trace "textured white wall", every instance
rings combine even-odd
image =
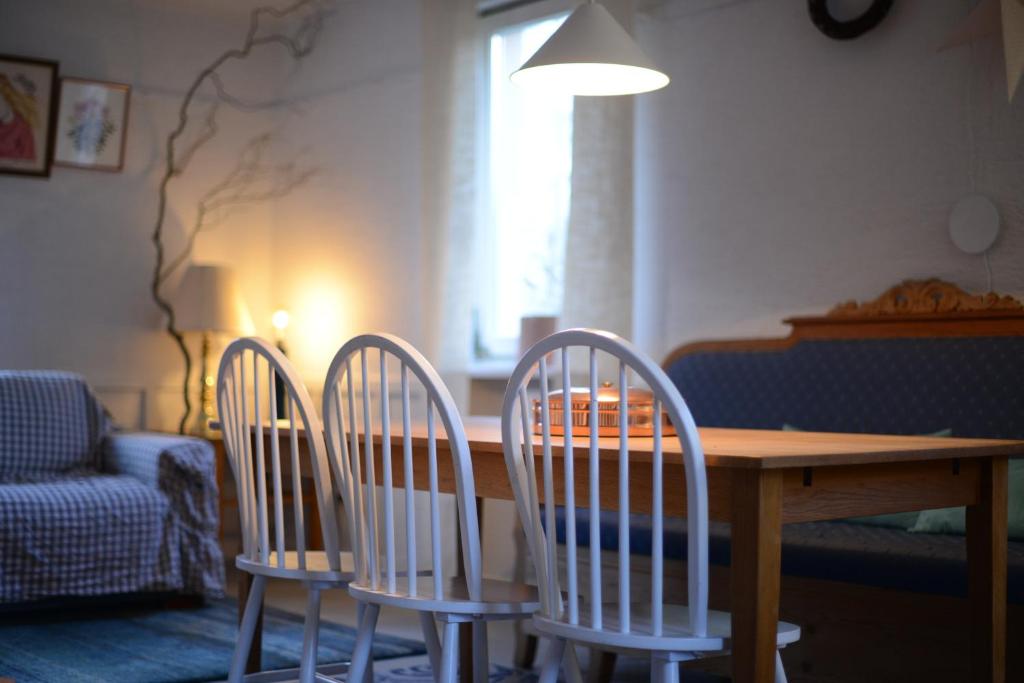
[[[0,367],[71,369],[85,375],[125,425],[176,426],[180,409],[179,386],[181,365],[172,341],[159,330],[161,319],[147,292],[154,254],[150,239],[156,208],[156,183],[162,159],[162,137],[172,126],[182,91],[201,66],[243,37],[246,24],[245,3],[202,11],[195,3],[53,0],[45,3],[5,0],[0,11],[0,45],[5,53],[58,60],[62,75],[129,83],[132,88],[125,168],[120,174],[54,167],[49,180],[0,175]],[[228,262],[238,268],[254,315],[262,314],[270,252],[270,223],[267,209],[241,212],[196,247],[197,259]],[[240,143],[267,126],[265,115],[235,115],[225,110],[218,144],[198,157],[188,174],[173,183],[167,225],[169,247],[177,248],[192,217],[197,193],[225,171]],[[252,73],[242,70],[232,73],[230,82],[249,94],[262,87]],[[257,66],[265,74],[266,61]]]
[[[171,250],[180,245],[200,193],[223,175],[247,139],[260,132],[275,130],[272,158],[295,159],[318,170],[314,178],[282,201],[251,206],[197,241],[195,259],[227,263],[237,270],[258,331],[269,336],[269,312],[282,305],[294,312],[290,337],[301,372],[316,390],[333,351],[354,332],[385,328],[421,342],[418,299],[422,287],[420,211],[420,49],[418,4],[388,0],[370,3],[340,3],[309,59],[298,68],[276,47],[260,50],[252,61],[227,67],[224,79],[234,94],[248,100],[276,99],[282,106],[253,113],[237,113],[223,106],[219,138],[172,187],[167,231]],[[85,375],[124,424],[168,428],[177,425],[181,365],[172,342],[160,331],[161,317],[147,294],[154,251],[150,241],[164,137],[175,123],[177,103],[194,74],[222,51],[243,41],[250,8],[263,2],[77,0],[4,0],[0,13],[0,43],[3,52],[59,60],[62,74],[126,83],[133,87],[125,170],[116,174],[57,168],[47,180],[0,176],[0,367],[63,367]]]
[[[657,356],[689,338],[779,333],[784,315],[823,310],[841,299],[872,296],[904,277],[938,275],[975,290],[987,286],[982,261],[956,252],[946,237],[945,219],[952,204],[973,186],[994,198],[1004,215],[1004,233],[991,257],[996,290],[1024,292],[1024,97],[1008,107],[996,41],[936,54],[935,47],[971,4],[968,0],[901,0],[879,30],[851,43],[830,42],[810,25],[804,3],[763,0],[646,1],[634,26],[643,45],[674,79],[669,89],[636,99],[636,337]],[[435,47],[422,31],[423,8],[406,0],[345,3],[328,25],[317,53],[297,72],[271,58],[232,75],[249,95],[273,82],[290,106],[257,116],[226,118],[224,149],[207,157],[174,192],[172,230],[179,238],[199,190],[232,160],[231,150],[255,132],[283,125],[280,154],[301,153],[321,174],[285,201],[246,212],[199,243],[196,256],[238,266],[259,329],[266,334],[267,313],[278,305],[293,309],[293,352],[307,381],[317,384],[336,345],[355,332],[383,328],[426,344],[423,302],[433,291],[429,229],[422,217],[431,170],[430,68],[421,58]],[[100,387],[123,415],[141,414],[140,391],[149,392],[148,423],[173,424],[179,367],[173,346],[158,330],[159,317],[147,293],[160,135],[171,125],[174,104],[192,71],[239,38],[247,3],[102,0],[3,0],[0,16],[1,51],[61,60],[63,74],[132,83],[134,89],[126,171],[118,175],[58,168],[48,181],[0,175],[0,367],[63,367],[80,371]],[[489,574],[506,573],[509,508],[488,506]]]
[[[974,3],[967,1],[903,0],[879,28],[857,40],[842,43],[825,38],[809,23],[805,3],[761,0],[649,3],[636,23],[640,42],[674,80],[666,90],[636,99],[637,337],[658,359],[679,343],[696,338],[773,335],[784,331],[779,319],[799,312],[821,312],[842,299],[872,297],[903,278],[939,276],[976,292],[988,286],[982,258],[960,254],[948,240],[946,220],[953,203],[972,189],[972,167],[977,191],[992,197],[1003,215],[1003,233],[991,256],[996,291],[1024,292],[1024,96],[1008,106],[998,39],[937,53],[935,49]]]
[[[269,336],[269,312],[281,306],[293,312],[288,340],[302,376],[316,395],[329,362],[339,345],[355,333],[374,330],[394,332],[421,346],[425,342],[423,302],[431,288],[422,220],[422,141],[433,133],[422,122],[423,46],[420,5],[404,0],[339,3],[308,60],[295,69],[281,51],[267,51],[246,67],[230,67],[224,79],[243,100],[275,98],[282,106],[252,114],[235,114],[225,107],[217,146],[198,158],[186,177],[175,183],[169,228],[172,244],[179,244],[198,195],[234,161],[239,147],[254,134],[274,130],[273,159],[294,159],[318,171],[311,181],[280,201],[252,207],[197,241],[195,259],[228,263],[238,270],[258,331]],[[163,137],[172,126],[182,91],[200,67],[244,37],[248,8],[263,3],[190,0],[179,4],[148,0],[56,0],[46,3],[6,0],[0,10],[1,51],[60,60],[63,74],[129,83],[133,88],[126,168],[120,175],[56,168],[49,180],[0,177],[0,367],[62,367],[84,373],[122,422],[169,429],[178,423],[180,366],[174,344],[159,331],[160,317],[147,292],[153,253],[150,239]],[[450,529],[454,508],[447,501],[444,516]],[[454,559],[453,538],[445,556]]]
[[[420,4],[398,0],[369,3],[342,3],[326,28],[317,53],[289,82],[284,95],[296,104],[286,128],[289,146],[306,152],[306,160],[320,171],[308,187],[276,203],[274,214],[274,298],[294,313],[289,338],[300,371],[310,385],[319,387],[333,355],[344,341],[359,332],[384,331],[400,334],[417,344],[423,343],[420,295],[429,272],[422,262],[423,236],[420,224],[421,82]]]

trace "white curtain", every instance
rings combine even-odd
[[[426,354],[436,365],[465,415],[469,408],[469,371],[473,358],[473,291],[478,279],[475,249],[478,213],[478,101],[486,27],[475,13],[475,0],[424,2],[423,151],[422,217],[431,251],[428,256],[438,277],[422,294],[427,324]],[[590,99],[576,98],[574,120],[572,200],[566,264],[563,324],[601,327],[629,337],[631,331],[632,267],[632,182],[633,98]],[[502,540],[485,544],[485,575],[503,578],[512,577],[518,539],[515,510],[510,503],[488,501],[483,538]],[[510,22],[528,18],[526,12],[568,10],[572,3],[552,0],[540,5],[512,10],[504,17]],[[613,0],[605,5],[627,26],[632,13],[632,0]]]
[[[424,85],[423,218],[433,251],[429,256],[439,279],[423,295],[428,330],[425,347],[463,408],[467,407],[468,371],[473,359],[473,286],[478,280],[474,247],[479,199],[477,192],[478,89],[482,83],[485,28],[476,13],[475,0],[452,0],[448,2],[424,3]],[[563,307],[559,322],[561,327],[587,326],[607,329],[629,338],[632,332],[633,234],[633,97],[576,98],[574,112],[572,193],[565,266]],[[634,9],[634,0],[604,0],[603,4],[630,31]],[[547,11],[569,10],[573,3],[541,2]],[[507,13],[509,20],[521,20],[528,8]]]
[[[461,408],[465,408],[468,391],[468,371],[472,358],[472,293],[475,280],[474,240],[478,200],[476,190],[477,88],[482,47],[474,0],[424,3],[424,95],[422,216],[429,237],[424,241],[433,251],[428,256],[438,277],[429,290],[423,293],[427,338],[425,351],[444,377]]]
[[[566,251],[564,296],[560,327],[594,327],[614,332],[627,338],[632,337],[633,261],[633,138],[634,97],[576,97],[574,106],[573,161],[570,219]],[[628,31],[632,28],[633,0],[605,0],[603,4]]]
[[[561,327],[594,327],[608,330],[629,338],[632,330],[633,217],[632,140],[633,114],[632,101],[627,98],[577,98],[574,115],[572,194],[565,269],[565,284]]]

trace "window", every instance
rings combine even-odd
[[[571,181],[573,97],[532,92],[511,84],[509,74],[520,66],[551,36],[567,15],[563,14],[497,30],[488,37],[481,148],[482,200],[478,230],[480,278],[476,291],[475,352],[478,359],[513,357],[517,350],[520,318],[531,315],[557,315],[561,309],[566,236],[568,225]]]

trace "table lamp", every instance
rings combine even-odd
[[[253,323],[232,269],[226,266],[210,264],[191,264],[186,272],[173,300],[176,326],[184,332],[198,332],[202,334],[199,381],[199,410],[191,432],[201,435],[209,435],[209,421],[214,418],[214,379],[209,361],[212,334],[217,333],[242,334],[252,332]]]

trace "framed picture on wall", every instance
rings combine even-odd
[[[49,176],[52,156],[57,89],[58,62],[7,55],[0,55],[0,173],[42,176]]]
[[[129,107],[130,89],[128,85],[66,77],[61,80],[61,91],[57,126],[54,161],[57,165],[119,172],[123,166]]]

